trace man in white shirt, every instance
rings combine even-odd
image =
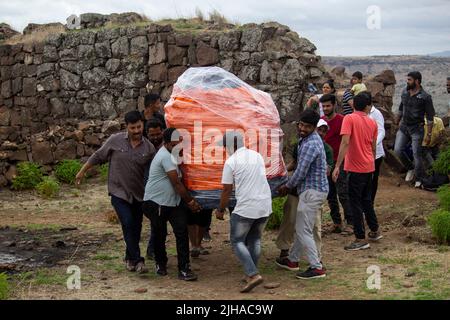
[[[383,141],[385,137],[384,117],[380,111],[372,105],[369,115],[370,118],[376,121],[378,129],[377,138],[375,164],[375,171],[373,175],[372,186],[372,200],[374,203],[376,195],[378,186],[378,181],[380,170],[381,165],[384,157],[385,157],[385,153],[383,145]],[[372,103],[372,98],[370,93],[366,92],[371,101]]]
[[[244,268],[246,276],[246,285],[241,289],[242,293],[249,292],[254,288],[262,283],[263,279],[258,270],[257,265],[261,250],[261,236],[268,219],[272,211],[272,204],[271,191],[266,176],[264,158],[257,152],[246,148],[241,134],[236,131],[227,131],[223,138],[222,144],[226,149],[229,156],[225,163],[222,178],[223,189],[219,207],[216,211],[216,217],[221,220],[227,207],[234,183],[235,188],[236,206],[230,218],[230,237],[234,251]]]

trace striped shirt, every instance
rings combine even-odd
[[[298,156],[297,167],[291,178],[289,180],[287,184],[287,188],[292,188],[297,187],[298,194],[300,194],[307,190],[313,189],[319,192],[329,193],[329,187],[327,177],[327,167],[326,156],[322,139],[320,137],[317,132],[314,132],[307,137],[300,139],[298,149]]]
[[[349,105],[349,101],[353,99],[354,97],[351,91],[352,90],[347,89],[344,93],[343,95],[342,104],[342,114],[345,116],[353,113],[353,108]]]

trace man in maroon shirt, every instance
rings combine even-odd
[[[340,212],[338,197],[339,193],[339,200],[344,210],[344,216],[348,225],[351,225],[352,221],[347,196],[345,181],[345,172],[341,170],[342,174],[336,184],[330,176],[328,176],[329,186],[328,202],[330,209],[330,214],[334,224],[333,233],[341,233],[344,229]],[[328,123],[329,130],[325,138],[325,142],[330,145],[333,150],[334,163],[336,161],[339,154],[339,150],[342,138],[340,134],[344,116],[336,112],[336,99],[335,95],[330,94],[326,94],[321,97],[320,101],[322,105],[324,113],[323,119]]]

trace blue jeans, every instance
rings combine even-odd
[[[111,194],[111,202],[117,214],[121,224],[124,239],[126,246],[125,260],[128,260],[135,264],[144,260],[140,253],[140,249],[139,245],[142,227],[143,216],[142,207],[142,203],[134,199],[132,204]]]
[[[231,241],[234,251],[244,268],[245,274],[250,277],[259,274],[257,266],[261,251],[261,236],[267,221],[268,217],[256,219],[251,219],[240,216],[236,214],[231,214],[230,225]]]
[[[425,173],[423,165],[423,157],[422,144],[424,137],[424,129],[422,124],[417,127],[409,127],[401,126],[396,135],[395,145],[394,150],[397,155],[402,161],[407,169],[410,170],[414,169],[416,181],[422,181],[425,177]],[[414,168],[412,165],[406,158],[404,155],[404,149],[410,141],[411,141],[414,160]]]

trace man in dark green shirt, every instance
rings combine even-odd
[[[325,151],[326,155],[326,159],[328,167],[327,174],[329,176],[331,172],[332,172],[334,168],[333,151],[332,147],[327,143],[326,143],[324,139],[327,134],[329,127],[326,121],[322,119],[321,118],[317,126],[317,131],[318,133],[321,137],[323,141]]]

